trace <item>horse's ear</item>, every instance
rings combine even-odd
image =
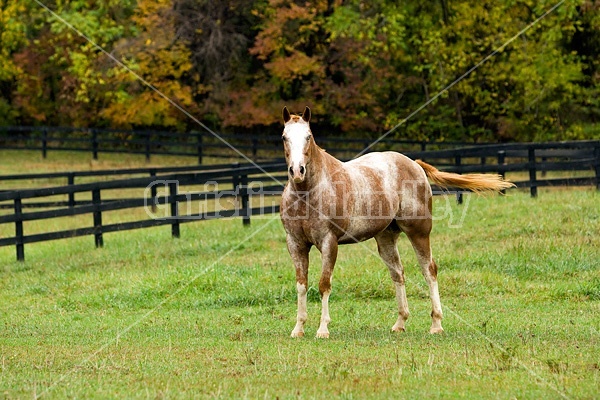
[[[302,119],[308,123],[310,121],[311,115],[311,111],[309,107],[307,106],[306,106],[304,111],[302,115]]]
[[[283,114],[283,119],[285,124],[286,123],[291,119],[291,115],[290,115],[289,111],[286,106],[284,106],[282,114]]]

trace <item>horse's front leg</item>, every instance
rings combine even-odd
[[[320,249],[322,257],[322,271],[319,285],[319,289],[322,301],[322,307],[320,325],[316,334],[317,338],[328,338],[329,336],[328,325],[331,320],[329,313],[329,305],[328,305],[331,288],[332,277],[333,271],[337,257],[338,247],[337,237],[329,234],[321,244]]]
[[[310,245],[296,241],[295,239],[288,235],[286,240],[289,252],[295,267],[296,275],[297,297],[297,322],[291,334],[291,337],[304,337],[304,325],[307,319],[307,300],[308,278],[309,257]]]

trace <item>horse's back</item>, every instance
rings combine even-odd
[[[381,192],[388,202],[396,204],[392,207],[395,218],[401,225],[412,224],[420,220],[424,222],[430,219],[432,190],[424,170],[413,160],[400,153],[387,151],[371,153],[346,163],[348,170],[353,174],[369,175],[369,171],[378,176],[377,180],[381,183]]]
[[[392,184],[396,186],[402,182],[427,182],[426,176],[422,168],[416,162],[404,155],[397,152],[388,151],[384,152],[375,152],[366,154],[360,157],[345,163],[346,169],[352,174],[359,174],[368,171],[372,171],[377,175],[384,178],[387,183]]]

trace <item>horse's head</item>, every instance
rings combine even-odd
[[[282,136],[286,161],[290,178],[296,183],[300,183],[304,181],[306,176],[306,169],[309,162],[309,153],[312,135],[309,124],[311,113],[310,109],[306,107],[302,115],[303,116],[291,115],[286,107],[283,108],[284,131]]]

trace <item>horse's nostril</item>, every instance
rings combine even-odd
[[[304,174],[305,172],[305,168],[304,166],[300,166],[300,174]]]
[[[289,174],[292,175],[293,175],[293,169],[290,165],[289,170]]]

